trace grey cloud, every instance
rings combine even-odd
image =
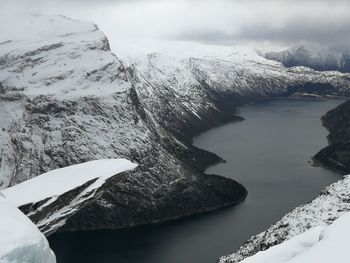
[[[336,27],[328,25],[323,26],[319,24],[305,25],[302,22],[298,23],[289,24],[281,28],[272,28],[268,26],[260,25],[255,26],[251,25],[247,26],[242,26],[239,33],[230,34],[220,30],[203,32],[183,32],[180,34],[170,37],[170,39],[176,39],[221,44],[236,44],[242,42],[255,42],[258,46],[259,42],[266,41],[286,46],[291,46],[297,44],[306,43],[323,46],[341,51],[350,51],[350,22]]]
[[[184,40],[188,40],[221,44],[233,44],[251,42],[258,46],[262,42],[270,42],[277,45],[292,45],[303,41],[343,50],[350,46],[350,2],[346,0],[199,0],[13,0],[9,1],[0,0],[1,7],[12,6],[13,10],[26,10],[53,13],[59,13],[76,18],[86,20],[93,20],[112,37],[125,35]]]
[[[350,52],[350,3],[346,1],[329,1],[325,0],[317,1],[308,1],[307,11],[303,9],[302,5],[298,11],[296,3],[300,0],[294,0],[294,2],[287,0],[282,0],[285,4],[285,10],[261,10],[262,15],[251,21],[245,17],[245,14],[237,21],[239,24],[237,31],[230,32],[229,26],[221,29],[211,30],[202,29],[200,30],[186,29],[178,34],[171,37],[172,39],[176,39],[196,41],[223,44],[234,44],[242,42],[246,42],[255,43],[257,47],[262,42],[268,42],[285,46],[289,46],[307,43],[313,45],[317,45],[341,51]],[[274,16],[281,16],[281,22],[274,21]],[[295,9],[292,11],[288,10],[291,5]],[[264,1],[270,4],[277,1]],[[249,14],[252,10],[247,9],[246,14]],[[300,2],[305,4],[305,0]]]

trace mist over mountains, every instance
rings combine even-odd
[[[113,39],[120,39],[125,37],[188,41],[224,45],[248,45],[257,49],[269,51],[280,51],[286,48],[305,44],[320,45],[327,49],[337,50],[337,52],[348,52],[350,40],[350,19],[349,12],[350,2],[342,0],[322,0],[318,1],[310,0],[182,0],[135,0],[131,1],[121,0],[116,1],[106,0],[101,1],[93,0],[29,0],[0,0],[1,7],[0,14],[18,13],[27,12],[53,14],[60,14],[80,20],[94,21],[107,36],[113,48]]]
[[[350,53],[346,52],[339,52],[315,47],[299,46],[295,46],[284,51],[278,52],[269,52],[265,54],[266,58],[280,62],[287,67],[302,66],[309,67],[316,70],[324,71],[331,70],[343,72],[350,72]]]

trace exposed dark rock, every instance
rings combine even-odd
[[[345,102],[336,108],[332,110],[322,117],[322,121],[325,128],[326,127],[329,132],[328,138],[329,146],[323,149],[318,153],[314,157],[315,161],[326,167],[337,171],[343,174],[347,174],[350,173],[350,100]]]

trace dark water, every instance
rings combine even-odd
[[[310,157],[327,144],[326,139],[327,131],[321,127],[320,117],[329,110],[340,104],[342,100],[287,100],[282,99],[241,107],[241,114],[246,120],[242,122],[229,124],[210,131],[196,138],[194,144],[216,153],[226,159],[228,163],[212,166],[207,172],[220,174],[235,179],[245,185],[249,192],[246,201],[235,207],[171,222],[116,231],[108,231],[55,234],[49,241],[58,258],[58,263],[188,263],[214,263],[219,256],[229,253],[251,236],[265,229],[297,205],[308,202],[318,194],[323,187],[337,180],[341,177],[327,170],[309,165]]]

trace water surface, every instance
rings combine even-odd
[[[228,161],[227,163],[219,164],[209,168],[207,172],[219,174],[237,180],[247,188],[249,193],[246,201],[234,207],[170,222],[115,231],[103,231],[68,233],[57,234],[49,239],[50,243],[58,258],[58,263],[191,263],[214,263],[220,255],[224,255],[235,249],[252,235],[264,230],[293,208],[314,198],[327,185],[339,179],[339,175],[319,167],[310,166],[311,157],[327,144],[326,138],[327,132],[321,125],[320,117],[344,101],[335,99],[317,100],[279,99],[240,107],[240,113],[246,120],[242,122],[232,123],[209,131],[195,138],[194,145],[216,153]]]

